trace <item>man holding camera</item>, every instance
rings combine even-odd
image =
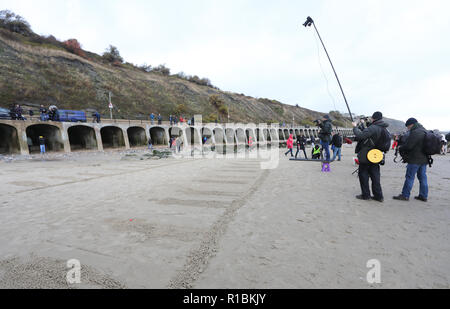
[[[329,146],[332,139],[331,137],[332,131],[332,125],[330,117],[326,114],[321,120],[317,120],[317,124],[321,129],[319,133],[319,136],[322,148],[325,152],[325,161],[329,163],[331,158]]]
[[[370,200],[372,199],[379,202],[384,202],[384,198],[380,181],[381,176],[380,173],[380,164],[375,164],[370,162],[367,156],[368,152],[377,144],[383,132],[389,125],[383,121],[383,116],[381,112],[375,112],[371,118],[371,122],[367,123],[367,128],[364,129],[355,122],[353,131],[358,142],[356,149],[356,153],[358,154],[359,166],[359,178],[362,194],[356,197],[357,199],[364,200]],[[371,196],[369,185],[369,177],[372,182],[372,189],[374,197]]]

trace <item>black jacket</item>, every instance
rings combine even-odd
[[[369,164],[367,157],[367,153],[374,148],[384,129],[386,129],[390,126],[382,120],[379,120],[374,122],[367,128],[362,131],[357,127],[354,128],[353,131],[358,142],[355,152],[358,154],[358,158],[361,164]]]
[[[332,139],[332,140],[331,144],[335,146],[337,148],[341,148],[343,144],[343,139],[340,135],[336,134],[335,134]]]
[[[321,131],[319,133],[319,137],[321,140],[321,141],[330,143],[332,139],[331,140],[331,135],[333,128],[332,129],[332,124],[330,120],[327,120],[320,124]]]
[[[423,151],[423,144],[426,133],[425,129],[422,125],[416,124],[410,131],[409,137],[407,138],[406,143],[399,148],[399,151],[403,158],[406,163],[414,164],[423,165],[428,163],[428,159],[427,155]]]
[[[297,147],[299,147],[301,149],[305,149],[305,148],[307,141],[305,137],[303,136],[297,136]]]

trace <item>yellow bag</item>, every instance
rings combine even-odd
[[[368,161],[374,164],[378,164],[381,163],[384,159],[384,153],[377,149],[372,149],[374,150],[369,151],[367,155],[367,159],[370,160]]]

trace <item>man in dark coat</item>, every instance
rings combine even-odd
[[[304,154],[306,160],[307,159],[308,159],[306,151],[306,145],[307,141],[304,135],[298,135],[297,138],[297,152],[295,156],[295,158],[297,158],[300,151],[302,150]]]
[[[331,144],[334,146],[334,152],[332,161],[335,161],[338,156],[338,161],[341,161],[342,151],[343,139],[340,133],[335,133],[333,136]]]
[[[322,148],[325,152],[325,157],[326,155],[325,161],[329,162],[331,158],[329,146],[332,140],[331,136],[332,132],[332,125],[330,117],[326,114],[319,123],[319,126],[321,129],[319,133],[320,143],[321,141]]]
[[[362,131],[357,123],[353,123],[354,128],[353,131],[358,142],[356,149],[356,153],[358,154],[359,166],[359,178],[362,194],[356,197],[357,199],[364,200],[370,200],[372,199],[380,202],[384,202],[384,198],[381,185],[380,165],[369,162],[367,155],[370,150],[374,149],[375,145],[380,138],[382,133],[389,125],[383,121],[383,116],[381,112],[375,112],[372,117],[370,126]],[[372,189],[374,196],[371,197],[369,185],[369,177],[372,182]]]
[[[394,197],[395,200],[409,201],[412,188],[413,188],[415,177],[418,177],[420,184],[420,195],[414,198],[427,203],[428,197],[428,186],[426,170],[427,170],[428,156],[423,151],[423,144],[425,136],[427,132],[423,126],[414,118],[411,118],[407,121],[406,126],[410,134],[405,144],[400,147],[399,151],[404,161],[408,163],[406,177],[403,189],[401,195]]]

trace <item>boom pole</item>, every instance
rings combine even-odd
[[[311,17],[308,17],[306,22],[302,25],[306,27],[311,27],[312,24],[320,40],[325,51],[332,68],[338,83],[348,110],[349,111],[350,119],[354,122],[353,116],[351,111],[346,97],[344,91],[337,74],[326,47],[322,39],[314,21]]]

